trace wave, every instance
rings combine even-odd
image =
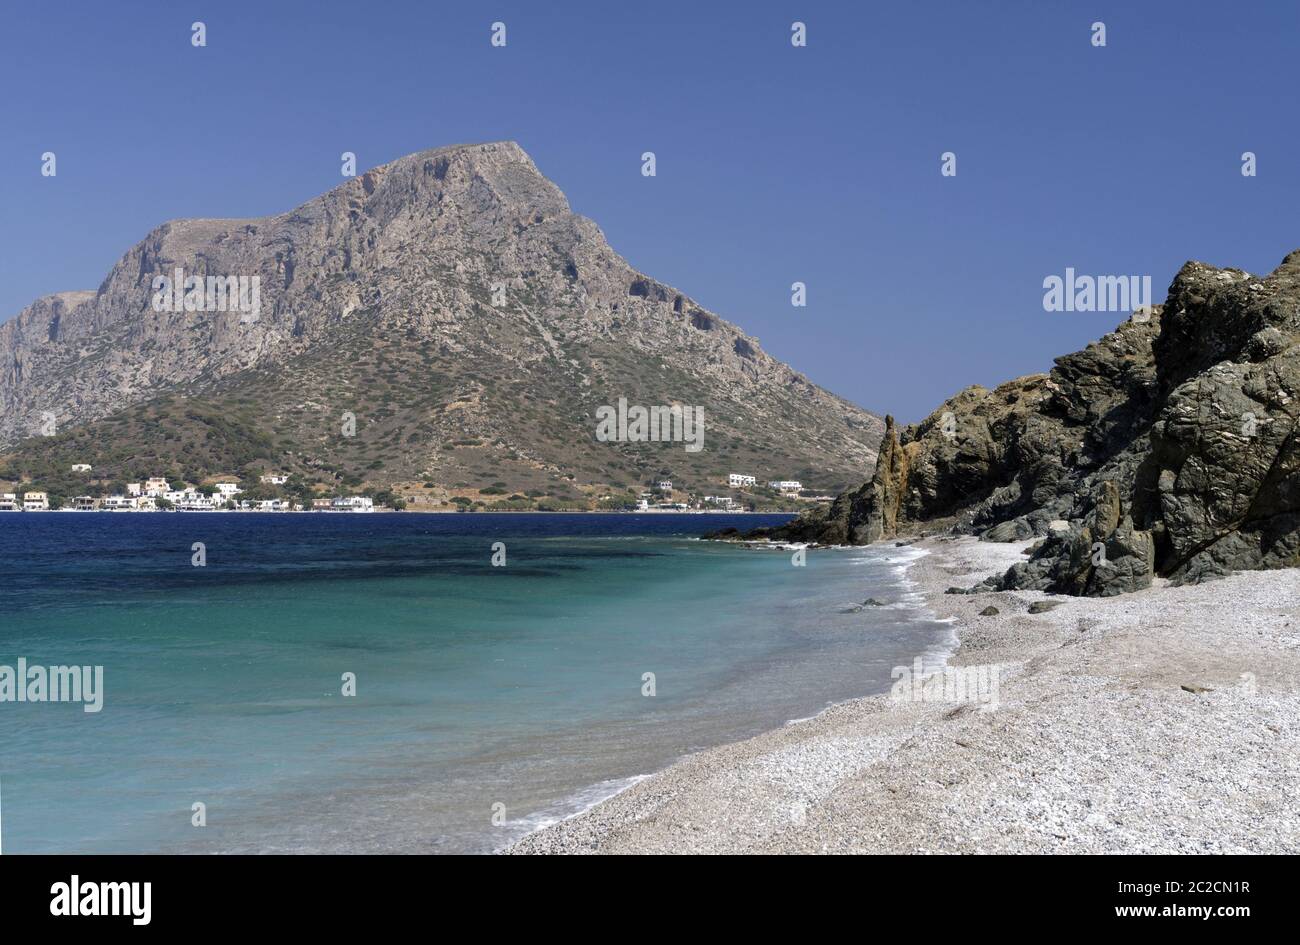
[[[579,790],[556,803],[528,816],[508,822],[511,838],[493,851],[499,853],[526,836],[582,814],[652,776],[648,774],[637,774],[629,777],[605,780]]]

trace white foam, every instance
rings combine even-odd
[[[559,802],[531,815],[508,822],[510,836],[508,840],[497,847],[496,851],[506,848],[525,836],[580,815],[652,776],[646,773],[625,778],[602,781],[577,791]]]

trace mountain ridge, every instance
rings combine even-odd
[[[439,461],[444,443],[475,438],[505,441],[508,483],[520,462],[558,470],[590,449],[560,444],[591,437],[593,407],[626,396],[635,403],[700,403],[729,453],[712,458],[753,464],[769,453],[771,478],[792,478],[805,469],[823,488],[846,484],[870,468],[882,426],[879,418],[811,383],[807,377],[765,354],[758,341],[673,287],[637,270],[610,247],[595,222],[572,211],[566,198],[517,143],[506,141],[425,149],[371,169],[289,210],[265,217],[182,219],[161,223],[122,256],[96,289],[44,295],[0,327],[0,449],[45,452],[54,444],[28,440],[51,412],[59,430],[85,427],[162,397],[238,399],[238,387],[257,387],[278,428],[293,427],[290,467],[334,469],[371,434],[416,427],[426,448],[389,449],[374,477],[456,479]],[[260,312],[155,310],[152,281],[177,269],[198,279],[243,276],[260,280]],[[521,379],[532,379],[564,431],[546,446],[508,415],[526,395]],[[674,468],[700,485],[714,484],[721,472],[653,450],[654,460],[623,466],[613,485]],[[416,389],[430,376],[439,397],[419,404],[376,376],[385,361]],[[361,423],[354,443],[340,443],[330,431],[346,411]],[[339,361],[375,362],[374,376],[320,362],[327,348]],[[283,388],[293,382],[307,395],[295,402]],[[255,427],[258,404],[244,403],[241,409]],[[281,386],[270,391],[266,372],[283,374]],[[612,484],[590,468],[584,482]],[[384,416],[383,396],[402,422]]]

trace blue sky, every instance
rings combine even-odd
[[[1189,257],[1266,273],[1300,243],[1300,130],[1291,107],[1300,78],[1300,4],[1292,2],[714,2],[183,2],[9,4],[0,15],[0,321],[49,291],[97,287],[115,261],[160,221],[185,216],[255,216],[284,211],[340,183],[339,153],[354,150],[363,169],[420,149],[458,142],[516,139],[634,266],[693,295],[822,385],[873,410],[915,421],[968,383],[992,384],[1037,370],[1115,326],[1121,315],[1044,312],[1042,280],[1052,273],[1150,274],[1158,296]],[[808,307],[790,306],[790,283],[808,283]],[[208,47],[190,46],[190,23],[207,23]],[[658,177],[641,177],[640,154],[657,152]],[[489,45],[490,23],[507,23],[507,47]],[[793,20],[807,23],[807,48],[788,42]],[[58,154],[58,177],[39,175],[44,151]],[[1258,177],[1241,176],[1241,153],[1258,154]],[[958,155],[955,179],[938,173],[944,150]],[[1090,45],[1090,24],[1106,22],[1107,47]]]

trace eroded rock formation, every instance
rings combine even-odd
[[[1135,316],[1084,350],[1059,358],[1049,374],[1024,377],[990,390],[972,386],[943,404],[923,422],[898,431],[890,419],[873,479],[814,514],[754,537],[858,544],[910,533],[951,529],[997,541],[1042,537],[1029,558],[983,586],[1108,596],[1148,586],[1157,574],[1185,583],[1238,570],[1295,566],[1300,558],[1300,448],[1295,439],[1300,380],[1300,254],[1297,250],[1266,278],[1189,261],[1177,275],[1162,307]]]

